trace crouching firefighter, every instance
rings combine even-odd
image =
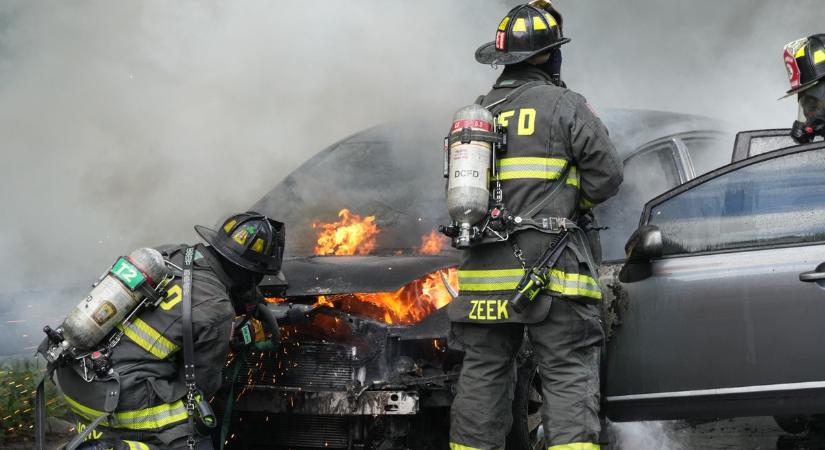
[[[784,52],[784,59],[791,85],[791,89],[783,99],[797,94],[799,106],[799,116],[792,126],[791,133],[792,138],[799,144],[808,144],[818,137],[825,137],[825,34],[818,34],[809,37],[797,40],[786,45]]]
[[[600,356],[604,335],[600,320],[601,291],[596,280],[599,242],[587,238],[593,233],[591,208],[615,194],[622,180],[622,166],[606,129],[582,96],[563,87],[560,78],[560,46],[570,41],[562,36],[562,16],[547,2],[537,2],[513,8],[500,23],[494,41],[477,49],[476,61],[505,67],[491,91],[472,105],[457,111],[449,137],[445,141],[445,175],[448,179],[447,201],[453,223],[442,229],[464,253],[458,274],[460,294],[450,305],[451,345],[465,354],[451,414],[451,449],[456,450],[504,449],[513,420],[511,407],[514,393],[514,363],[526,331],[537,361],[544,398],[542,415],[547,448],[554,450],[590,450],[599,448]]]
[[[58,385],[68,406],[78,421],[78,434],[65,449],[212,449],[211,435],[218,423],[208,401],[220,387],[236,311],[261,311],[261,320],[268,324],[274,340],[279,338],[277,324],[267,318],[263,308],[252,308],[248,303],[262,298],[257,287],[264,274],[280,274],[284,244],[284,225],[259,214],[250,212],[229,217],[217,231],[199,226],[194,228],[209,245],[180,245],[138,249],[120,258],[106,271],[87,296],[56,329],[46,328],[47,337],[37,351],[47,359],[48,374]],[[43,423],[45,418],[44,377],[37,389],[36,408],[37,449],[43,449]]]

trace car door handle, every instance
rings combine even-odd
[[[825,272],[817,271],[811,271],[805,272],[800,274],[799,277],[800,281],[805,282],[817,282],[825,280]]]

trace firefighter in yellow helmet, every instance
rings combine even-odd
[[[450,304],[451,346],[465,353],[456,395],[451,412],[451,450],[503,449],[513,421],[511,410],[514,385],[514,363],[526,333],[538,365],[544,403],[542,413],[546,448],[553,450],[590,450],[599,449],[600,363],[604,334],[600,318],[601,291],[597,279],[598,243],[583,230],[593,207],[614,195],[622,181],[622,164],[603,124],[582,96],[565,88],[560,76],[560,46],[570,41],[562,36],[560,14],[546,1],[517,6],[506,15],[496,30],[496,40],[477,49],[476,61],[505,68],[490,92],[478,102],[493,112],[499,126],[506,127],[507,151],[497,155],[497,178],[490,181],[501,194],[502,208],[490,208],[490,216],[510,218],[493,234],[465,250],[459,270],[460,295]],[[511,298],[532,268],[544,282],[541,292],[523,307],[514,309]],[[554,246],[563,230],[570,230],[568,241],[558,245],[560,255],[547,267],[536,267],[541,255]]]
[[[76,417],[78,436],[65,447],[69,450],[125,450],[210,449],[217,421],[208,403],[222,384],[222,370],[229,351],[235,315],[251,315],[265,323],[275,342],[279,336],[277,323],[265,307],[258,307],[263,299],[257,286],[265,274],[279,275],[283,256],[285,225],[252,211],[228,217],[217,231],[197,225],[194,230],[210,245],[176,245],[147,249],[169,267],[168,283],[153,305],[140,308],[122,320],[112,332],[91,351],[63,357],[51,362],[50,368],[69,408]],[[46,356],[53,341],[63,337],[52,332],[39,351]],[[153,287],[162,280],[152,280],[147,276],[149,286]],[[44,444],[39,438],[38,449]],[[119,272],[113,267],[111,274]]]

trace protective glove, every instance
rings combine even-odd
[[[791,129],[791,136],[796,143],[801,144],[806,144],[812,142],[814,136],[812,133],[808,133],[808,127],[806,123],[798,121],[795,121]]]
[[[229,345],[235,352],[246,350],[253,348],[260,350],[272,350],[276,349],[280,343],[280,332],[277,320],[264,302],[253,305],[248,305],[246,315],[242,316],[236,320],[236,324],[233,328],[233,335]]]

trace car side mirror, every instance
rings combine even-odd
[[[655,226],[651,225],[647,225],[639,228],[632,234],[625,247],[626,257],[626,261],[619,274],[619,281],[626,283],[630,283],[640,281],[650,277],[652,274],[651,260],[662,256],[663,252],[663,239],[661,231]]]
[[[648,262],[651,260],[662,256],[663,252],[663,239],[662,234],[658,227],[651,225],[646,225],[637,229],[631,236],[625,246],[626,261],[633,263]]]

